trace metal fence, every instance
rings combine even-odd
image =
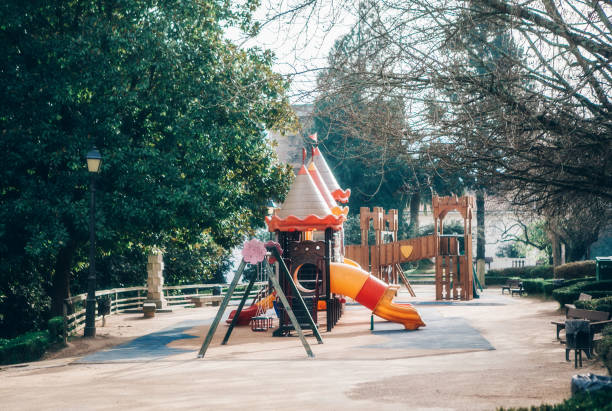
[[[96,299],[103,297],[110,299],[110,315],[142,310],[142,306],[147,298],[147,287],[137,287],[118,288],[96,291]],[[191,297],[198,295],[212,295],[214,288],[219,287],[223,296],[228,290],[228,284],[189,284],[191,285],[169,286],[163,286],[165,298],[169,307],[192,307]],[[83,328],[85,324],[86,292],[64,300],[64,319],[67,331],[73,333]],[[229,302],[238,302],[243,296],[247,285],[239,285]],[[256,295],[257,291],[267,284],[266,282],[256,282],[252,296]],[[96,313],[96,321],[103,318]]]

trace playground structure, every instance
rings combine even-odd
[[[247,262],[261,264],[271,284],[266,298],[256,298],[251,307],[242,310],[256,278],[252,275],[239,306],[230,316],[228,329],[222,344],[226,344],[234,326],[251,321],[253,330],[265,330],[269,325],[267,317],[261,315],[275,299],[274,307],[280,323],[272,335],[281,336],[296,332],[309,356],[313,356],[302,329],[310,329],[319,342],[323,343],[317,326],[324,321],[329,333],[341,317],[346,296],[370,309],[377,316],[403,325],[405,329],[414,330],[425,325],[416,309],[411,304],[399,304],[392,301],[400,287],[396,285],[400,277],[414,297],[413,292],[400,267],[400,263],[436,257],[436,299],[459,299],[468,300],[472,298],[471,241],[470,235],[473,201],[471,197],[433,197],[434,219],[434,231],[433,235],[397,241],[398,221],[397,209],[384,213],[379,206],[371,212],[366,208],[361,208],[362,245],[345,247],[343,227],[349,208],[337,204],[349,202],[350,190],[341,189],[317,146],[315,137],[311,152],[311,160],[306,167],[306,150],[303,149],[302,164],[283,204],[265,219],[269,231],[275,233],[275,240],[264,244],[255,240],[245,243],[242,262],[210,328],[198,356],[203,357]],[[455,209],[460,212],[464,220],[465,233],[462,248],[458,236],[444,236],[443,221],[448,212]],[[371,247],[367,243],[370,220],[374,221],[376,244]],[[383,243],[384,233],[391,234],[393,242]]]
[[[453,196],[441,197],[434,195],[432,199],[434,226],[434,234],[397,241],[397,210],[389,210],[386,214],[381,207],[375,207],[372,211],[364,206],[360,210],[361,245],[347,245],[345,249],[346,257],[357,262],[363,267],[369,267],[373,275],[392,284],[397,284],[401,279],[411,291],[409,283],[405,278],[400,264],[424,259],[435,258],[436,288],[436,300],[470,300],[474,297],[473,290],[472,247],[471,224],[475,200],[470,196]],[[444,219],[450,211],[459,211],[464,223],[464,235],[444,235],[443,230]],[[371,220],[375,235],[375,245],[368,245],[368,233]],[[383,234],[391,234],[394,241],[383,244]]]
[[[266,219],[269,230],[275,232],[277,240],[284,251],[283,260],[291,274],[291,278],[300,292],[315,323],[319,323],[319,317],[324,308],[327,331],[331,331],[342,314],[342,302],[346,296],[351,298],[372,310],[377,315],[403,324],[406,329],[415,329],[424,325],[413,306],[391,303],[399,287],[385,283],[375,276],[362,269],[360,263],[345,256],[343,225],[349,208],[337,205],[349,201],[350,191],[341,189],[318,148],[313,145],[311,160],[306,168],[304,150],[303,163],[283,205],[270,217]],[[284,307],[278,308],[279,326],[274,335],[286,335],[294,329]],[[292,291],[286,282],[280,282],[291,302]],[[300,322],[306,326],[306,321],[299,310],[294,310]],[[397,212],[391,220],[397,234]]]

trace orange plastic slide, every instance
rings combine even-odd
[[[373,314],[390,321],[400,323],[404,325],[405,329],[411,330],[415,330],[425,325],[416,309],[411,304],[401,304],[393,303],[392,300],[396,293],[397,288],[387,284],[359,268],[357,264],[351,261],[349,264],[343,263],[331,263],[330,280],[331,292],[348,296],[373,311]]]

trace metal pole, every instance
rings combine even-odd
[[[309,358],[314,358],[314,355],[309,344],[306,339],[301,328],[297,319],[289,303],[277,278],[273,268],[266,262],[265,268],[276,292],[281,301],[285,308],[293,326],[299,337],[307,354]],[[278,261],[282,261],[278,252],[276,257]],[[322,343],[321,339],[318,343]],[[313,333],[315,330],[313,327]],[[314,334],[318,334],[318,331]],[[272,248],[275,250],[277,248]]]
[[[90,200],[90,212],[89,227],[90,241],[89,259],[88,292],[86,300],[86,314],[84,334],[85,337],[95,337],[96,332],[95,323],[95,316],[96,300],[95,296],[96,286],[95,255],[95,227],[94,223],[95,211],[95,180],[94,173],[90,173],[90,189],[91,193]]]
[[[238,269],[235,274],[231,284],[230,285],[219,308],[218,312],[213,321],[211,325],[204,341],[198,354],[198,358],[203,358],[211,342],[215,332],[222,317],[226,309],[229,304],[230,299],[234,292],[237,284],[244,270],[246,263],[243,258]]]
[[[250,279],[247,287],[240,302],[230,325],[222,341],[221,345],[226,345],[228,341],[235,326],[237,325],[240,315],[252,289],[254,283],[256,279],[256,273],[253,273]]]

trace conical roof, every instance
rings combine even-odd
[[[319,173],[317,168],[315,164],[311,161],[308,167],[308,173],[310,174],[318,189],[321,193],[327,204],[330,207],[332,214],[337,215],[341,214],[348,215],[348,207],[339,207],[336,202]]]
[[[321,193],[303,164],[284,202],[274,215],[270,217],[266,217],[266,221],[269,231],[294,231],[323,230],[327,228],[340,229],[343,223],[346,219],[346,215],[343,213],[334,214]]]
[[[310,215],[314,215],[322,218],[333,213],[310,175],[303,164],[284,202],[278,211],[276,215],[282,219],[293,216],[303,219]]]
[[[311,161],[308,167],[308,172],[312,178],[317,188],[322,195],[327,204],[330,209],[337,206],[337,204],[325,182],[322,178],[315,164]]]
[[[312,158],[311,162],[315,165],[322,179],[326,184],[334,199],[342,203],[347,203],[350,196],[350,189],[344,190],[341,189],[335,177],[331,171],[326,161],[317,146],[313,148],[312,154]]]

